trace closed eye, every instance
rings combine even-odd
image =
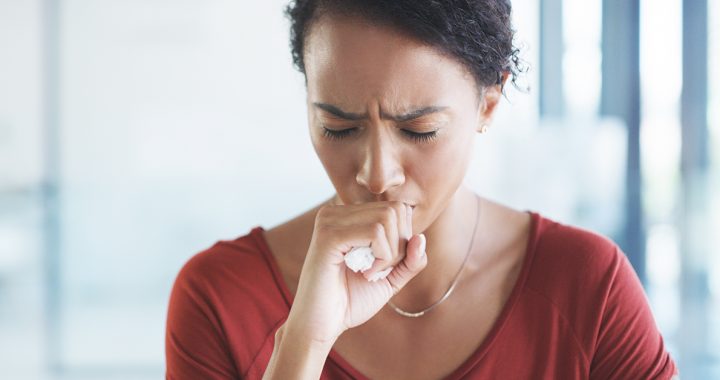
[[[357,131],[357,128],[350,128],[341,130],[337,130],[329,129],[323,126],[323,135],[327,138],[331,140],[340,140],[345,138],[353,134]],[[429,142],[434,140],[437,136],[437,130],[433,131],[420,133],[402,129],[402,132],[409,138],[415,141],[420,142]]]

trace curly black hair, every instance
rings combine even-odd
[[[294,66],[305,75],[304,56],[305,37],[313,23],[323,14],[334,14],[348,16],[357,16],[376,24],[390,26],[436,48],[441,52],[460,61],[471,73],[480,87],[502,84],[503,73],[509,75],[513,84],[517,87],[518,75],[526,70],[519,56],[519,49],[513,45],[514,33],[511,23],[511,7],[510,0],[292,0],[285,9],[285,15],[290,19],[290,44]]]

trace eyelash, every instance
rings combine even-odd
[[[341,130],[331,130],[322,126],[323,130],[323,135],[327,138],[331,140],[340,140],[354,133],[357,128],[352,128]],[[419,142],[424,143],[430,142],[436,139],[437,135],[437,131],[433,131],[424,133],[419,133],[403,130],[403,132],[410,138],[414,140]]]

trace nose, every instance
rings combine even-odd
[[[356,176],[357,183],[365,187],[373,194],[382,194],[391,188],[402,184],[405,180],[402,165],[397,156],[398,149],[395,147],[389,136],[383,136],[383,132],[377,131],[368,139],[369,143],[365,145],[360,166],[360,170]]]

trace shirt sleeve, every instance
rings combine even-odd
[[[221,325],[214,312],[206,280],[203,275],[202,267],[198,265],[197,260],[191,259],[181,270],[174,283],[170,298],[167,317],[165,341],[166,365],[166,380],[199,380],[203,379],[214,380],[240,379],[233,363]]]
[[[663,339],[656,325],[645,293],[637,275],[623,252],[615,247],[616,258],[612,267],[612,278],[606,298],[590,371],[590,380],[609,379],[677,379],[678,371],[674,362],[665,348]]]

